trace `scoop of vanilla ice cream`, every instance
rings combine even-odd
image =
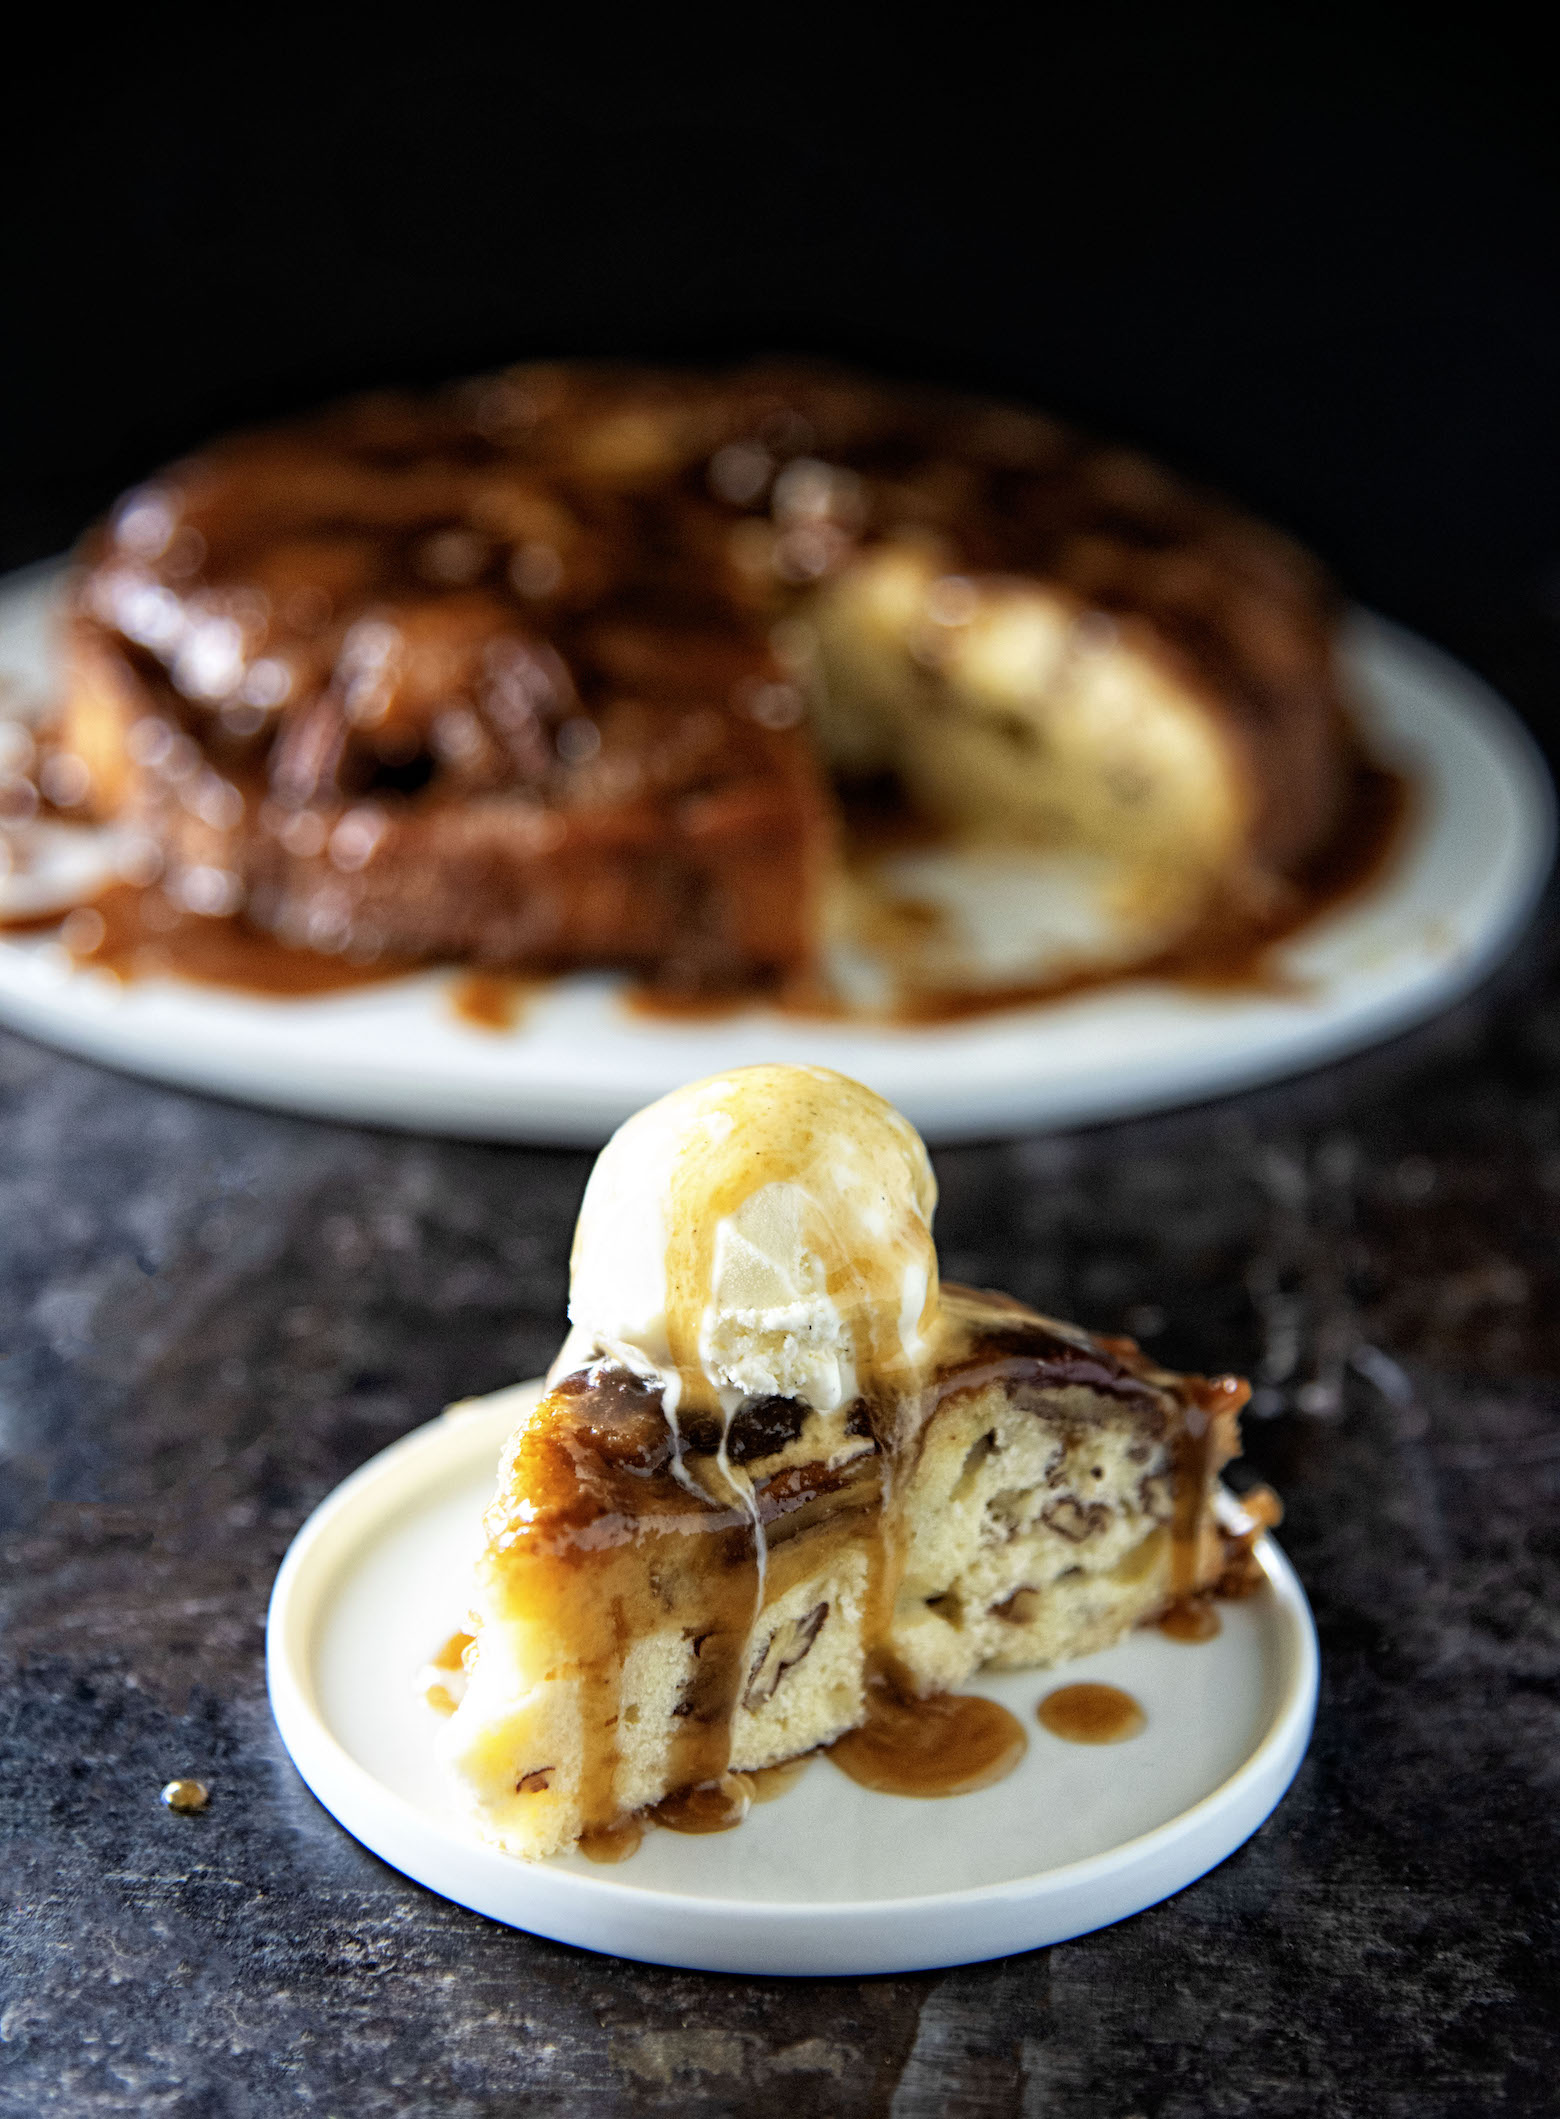
[[[569,1337],[553,1371],[561,1375],[603,1354],[662,1382],[671,1414],[703,1406],[730,1415],[746,1399],[771,1395],[798,1398],[821,1412],[835,1411],[875,1385],[904,1385],[924,1358],[938,1300],[938,1268],[931,1233],[936,1187],[924,1146],[914,1129],[884,1099],[849,1078],[819,1067],[766,1065],[739,1069],[677,1090],[627,1120],[602,1151],[586,1188],[572,1252]]]

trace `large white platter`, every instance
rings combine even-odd
[[[786,1796],[753,1810],[738,1831],[701,1839],[654,1831],[631,1861],[607,1870],[577,1857],[524,1864],[478,1841],[453,1809],[433,1751],[439,1721],[417,1692],[417,1671],[463,1621],[470,1570],[503,1436],[530,1403],[533,1385],[442,1417],[376,1456],[323,1503],[301,1530],[276,1580],[268,1628],[268,1667],[275,1720],[304,1780],[347,1829],[388,1862],[443,1895],[502,1922],[598,1951],[698,1969],[783,1975],[872,1974],[976,1961],[1061,1941],[1140,1911],[1193,1881],[1237,1848],[1269,1814],[1293,1778],[1310,1735],[1318,1681],[1315,1638],[1303,1590],[1270,1538],[1258,1547],[1268,1586],[1246,1601],[1221,1607],[1224,1629],[1214,1642],[1187,1647],[1149,1631],[1056,1673],[1010,1673],[975,1687],[1007,1705],[1031,1733],[1025,1760],[997,1787],[945,1801],[919,1801],[867,1792],[820,1758]],[[1050,1736],[1033,1717],[1036,1703],[1055,1684],[1087,1679],[1121,1685],[1147,1710],[1146,1731],[1112,1747],[1079,1747]]]
[[[466,1025],[450,1009],[450,978],[439,972],[315,1000],[266,1000],[165,980],[119,987],[101,973],[71,969],[59,948],[32,937],[0,938],[0,1017],[39,1038],[136,1073],[249,1101],[347,1120],[474,1136],[596,1144],[633,1109],[688,1079],[757,1060],[817,1060],[872,1084],[932,1138],[949,1139],[1088,1121],[1160,1108],[1295,1072],[1367,1045],[1439,1010],[1473,985],[1503,954],[1530,912],[1553,856],[1553,799],[1543,763],[1515,716],[1478,678],[1421,640],[1379,619],[1358,615],[1347,632],[1348,674],[1379,753],[1416,780],[1419,815],[1401,851],[1374,886],[1288,944],[1279,960],[1295,991],[1207,993],[1149,980],[947,1026],[914,1029],[800,1021],[757,1010],[724,1020],[677,1024],[631,1017],[610,978],[565,979],[542,993],[514,1031],[495,1033]],[[51,682],[50,609],[59,573],[38,570],[0,589],[0,666],[39,691]]]

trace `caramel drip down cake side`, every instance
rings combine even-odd
[[[938,1357],[929,1380],[901,1399],[821,1415],[793,1400],[756,1401],[732,1417],[667,1420],[659,1389],[606,1362],[561,1379],[509,1443],[487,1523],[467,1692],[441,1739],[481,1829],[516,1854],[545,1857],[675,1794],[808,1752],[862,1722],[874,1670],[909,1694],[952,1689],[983,1666],[1042,1665],[1091,1651],[1217,1579],[1225,1560],[1210,1504],[1219,1465],[1233,1452],[1242,1385],[1178,1377],[1147,1362],[1128,1341],[1101,1341],[1000,1299],[945,1288]]]
[[[874,1542],[881,1526],[881,1454],[865,1420],[839,1419],[826,1456],[803,1434],[820,1420],[800,1407],[756,1408],[725,1437],[729,1455],[763,1450],[763,1478],[753,1480],[758,1520],[720,1472],[716,1423],[674,1437],[658,1393],[619,1368],[601,1367],[562,1379],[511,1442],[487,1524],[488,1546],[479,1572],[477,1649],[466,1696],[445,1737],[448,1755],[476,1801],[481,1824],[515,1853],[548,1854],[674,1792],[716,1783],[732,1768],[760,1768],[826,1743],[858,1719],[863,1686],[863,1621]],[[761,1590],[758,1531],[767,1550]]]

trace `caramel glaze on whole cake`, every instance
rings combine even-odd
[[[1333,598],[1313,564],[1284,539],[1133,456],[1096,446],[1029,412],[792,364],[712,376],[561,364],[517,369],[424,398],[381,396],[209,447],[131,494],[84,546],[72,602],[70,675],[57,741],[87,762],[93,810],[141,825],[164,862],[163,887],[190,914],[240,918],[287,943],[355,961],[441,959],[536,970],[617,964],[687,992],[794,987],[813,978],[839,827],[834,781],[889,771],[954,827],[1136,849],[1188,902],[1270,906],[1337,823],[1354,760],[1332,662]]]

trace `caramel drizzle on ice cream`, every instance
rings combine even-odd
[[[710,1315],[718,1303],[717,1267],[723,1234],[770,1187],[787,1187],[796,1203],[801,1255],[817,1274],[846,1331],[861,1391],[906,1387],[938,1306],[938,1273],[930,1229],[936,1188],[923,1145],[911,1127],[882,1099],[861,1085],[821,1068],[753,1067],[701,1085],[704,1107],[686,1136],[667,1203],[666,1326],[670,1355],[679,1383],[679,1407],[716,1408],[721,1401],[707,1353]],[[906,1317],[906,1274],[921,1296],[912,1316]]]

